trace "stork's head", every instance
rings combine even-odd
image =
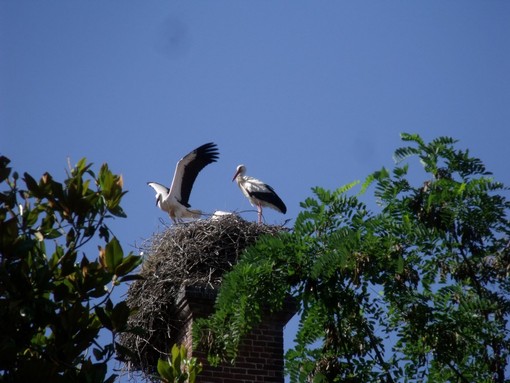
[[[246,168],[245,165],[241,164],[242,165],[238,165],[235,173],[232,180],[233,181],[239,176],[244,176],[246,172]]]
[[[153,188],[156,193],[155,198],[156,196],[156,206],[162,207],[160,205],[168,194],[169,190],[164,186],[155,182],[148,182],[147,184],[151,187]]]

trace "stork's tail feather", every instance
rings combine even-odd
[[[186,213],[186,218],[193,218],[197,219],[202,217],[201,216],[204,214],[199,210],[196,210],[186,209],[187,215]]]

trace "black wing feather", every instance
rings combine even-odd
[[[187,207],[190,207],[189,203],[189,199],[192,188],[197,176],[202,169],[209,164],[217,161],[219,157],[219,152],[216,144],[211,142],[203,145],[190,152],[196,157],[185,166],[181,187],[181,198],[180,203]]]
[[[279,196],[276,193],[272,187],[266,184],[265,183],[266,188],[270,191],[268,192],[256,192],[248,193],[252,196],[260,200],[268,203],[274,206],[284,214],[285,214],[287,210],[286,206]]]

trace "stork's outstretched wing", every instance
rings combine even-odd
[[[210,142],[195,149],[179,160],[176,166],[170,192],[169,198],[174,198],[186,207],[190,207],[189,199],[192,188],[197,176],[202,169],[209,164],[217,161],[219,154],[216,144]]]

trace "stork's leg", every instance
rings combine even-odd
[[[258,216],[258,223],[261,224],[262,222],[262,208],[260,204],[257,204]]]

